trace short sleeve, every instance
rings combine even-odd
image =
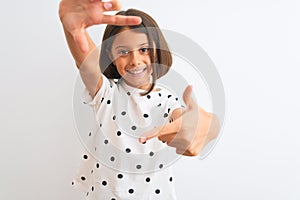
[[[113,80],[108,79],[102,74],[103,79],[103,83],[100,89],[93,98],[91,96],[88,90],[85,88],[82,96],[84,104],[90,105],[91,106],[96,110],[99,108],[100,104],[103,100],[105,97],[109,97],[111,96],[113,92],[113,88],[115,84]]]

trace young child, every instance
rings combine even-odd
[[[168,71],[172,64],[172,57],[162,33],[157,24],[150,16],[143,12],[135,9],[130,9],[126,11],[120,11],[116,15],[133,16],[139,16],[143,21],[140,25],[130,26],[121,26],[107,25],[101,46],[100,59],[100,67],[102,74],[99,73],[93,64],[97,63],[98,57],[92,53],[79,67],[82,79],[86,86],[85,97],[85,103],[90,105],[94,110],[97,123],[97,129],[91,133],[87,147],[87,153],[83,155],[82,163],[76,177],[72,184],[82,189],[89,199],[106,200],[128,199],[133,200],[153,199],[170,200],[176,199],[173,183],[173,177],[170,165],[178,156],[172,148],[155,138],[144,143],[138,142],[138,137],[146,131],[170,122],[181,115],[182,109],[177,97],[164,86],[156,85],[156,80],[165,75]],[[96,87],[90,81],[95,75],[95,71],[100,74]]]

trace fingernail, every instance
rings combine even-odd
[[[110,10],[108,9],[112,8],[112,3],[110,2],[105,2],[104,5],[105,9]]]
[[[139,137],[139,142],[145,144],[147,139],[146,137],[141,137],[140,139]]]

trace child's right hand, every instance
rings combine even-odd
[[[125,25],[136,25],[141,23],[141,19],[139,17],[129,16],[125,16],[107,15],[103,12],[110,11],[115,11],[120,10],[121,6],[119,0],[113,0],[109,2],[103,2],[100,0],[61,0],[59,7],[59,16],[64,28],[64,30],[70,33],[74,39],[75,42],[82,52],[85,53],[87,52],[89,48],[87,38],[85,34],[85,31],[88,27],[99,24]]]

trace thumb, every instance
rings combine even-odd
[[[188,86],[187,86],[183,94],[183,98],[185,105],[186,103],[187,109],[187,110],[191,110],[193,108],[197,107],[197,105],[193,98],[192,97],[192,86],[190,85]]]

